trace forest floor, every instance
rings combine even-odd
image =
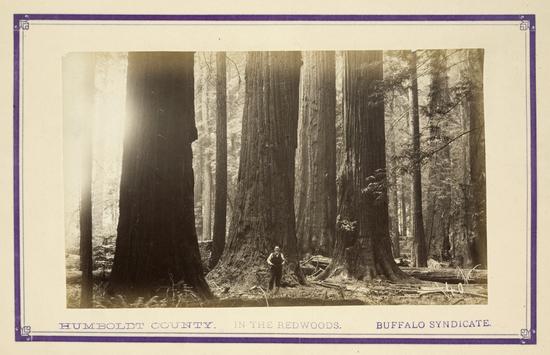
[[[345,279],[322,281],[309,280],[306,284],[293,287],[281,287],[277,292],[265,290],[257,286],[247,290],[226,291],[215,287],[211,287],[218,300],[219,305],[228,307],[245,305],[256,306],[297,306],[320,305],[420,305],[436,304],[441,305],[472,304],[487,304],[487,284],[451,284],[423,281],[412,283],[391,283],[387,281],[379,280],[369,282]]]
[[[94,293],[95,307],[102,308],[109,308],[172,307],[263,307],[286,306],[355,305],[449,305],[472,304],[487,304],[487,284],[463,285],[462,292],[457,285],[448,285],[432,282],[424,282],[420,284],[391,284],[383,281],[371,283],[352,281],[341,283],[333,283],[329,286],[310,283],[294,287],[281,287],[277,293],[257,288],[244,292],[226,292],[212,288],[215,296],[214,300],[202,301],[189,293],[185,296],[178,297],[182,294],[178,292],[174,302],[170,302],[170,297],[157,298],[157,301],[149,302],[153,299],[129,302],[115,297],[111,299],[102,292],[101,287],[95,287]],[[80,284],[68,284],[67,289],[67,308],[79,308]]]
[[[105,294],[103,281],[94,287],[94,307],[103,308],[177,307],[263,307],[286,306],[355,305],[444,305],[487,304],[487,284],[448,284],[436,282],[421,281],[413,283],[391,283],[387,281],[377,280],[370,282],[342,279],[325,281],[321,282],[309,279],[306,284],[293,287],[282,287],[276,292],[271,292],[260,286],[245,289],[241,287],[229,288],[222,288],[212,284],[210,286],[215,298],[210,300],[201,300],[189,289],[172,289],[168,288],[148,299],[127,300],[119,296],[112,297]],[[67,283],[67,308],[79,308],[80,286],[78,282]]]
[[[488,291],[486,270],[466,270],[447,268],[413,268],[419,278],[426,272],[438,275],[451,275],[452,283],[425,281],[414,279],[400,283],[393,283],[385,280],[359,281],[341,277],[329,279],[325,281],[317,281],[314,276],[327,266],[331,259],[320,256],[309,259],[309,266],[314,265],[314,269],[309,270],[305,285],[282,287],[276,292],[269,292],[266,287],[268,279],[263,280],[262,285],[251,286],[235,285],[219,285],[210,280],[210,288],[215,298],[206,301],[198,298],[193,291],[184,286],[166,287],[149,297],[130,300],[120,296],[108,296],[105,291],[109,272],[94,271],[94,307],[101,308],[181,307],[247,307],[346,305],[444,305],[487,304]],[[80,300],[80,277],[78,255],[67,254],[67,308],[78,308]],[[412,268],[403,268],[410,273]]]

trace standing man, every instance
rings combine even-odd
[[[274,250],[267,259],[267,263],[270,265],[271,277],[269,283],[269,290],[273,290],[273,286],[275,283],[276,289],[275,293],[277,293],[279,290],[282,273],[283,266],[286,261],[283,254],[280,251],[279,246],[275,246]]]

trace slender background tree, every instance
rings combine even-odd
[[[216,66],[217,70],[216,75],[217,84],[216,89],[216,155],[215,195],[214,218],[213,241],[210,263],[211,268],[216,265],[223,251],[225,245],[226,229],[227,195],[227,105],[226,100],[227,96],[226,92],[227,88],[226,81],[226,55],[223,51],[216,54]]]
[[[413,264],[420,267],[427,267],[427,252],[424,225],[422,207],[422,187],[420,139],[420,123],[418,101],[418,83],[417,60],[417,52],[412,50],[409,54],[409,103],[410,109],[409,113],[412,142],[411,160],[412,160],[412,190],[411,194],[412,198],[411,206],[413,243]]]
[[[65,98],[63,112],[66,120],[76,119],[80,122],[81,138],[81,172],[79,222],[79,229],[80,269],[82,273],[81,284],[80,307],[85,308],[92,308],[93,294],[93,286],[92,233],[93,229],[92,218],[92,143],[95,89],[94,79],[95,75],[95,61],[94,54],[86,53],[71,53],[63,58],[63,92]]]

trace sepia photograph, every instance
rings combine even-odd
[[[484,84],[484,48],[415,49],[401,50],[186,52],[71,52],[62,57],[63,156],[66,292],[66,308],[138,308],[393,305],[488,305],[488,271]]]
[[[530,9],[507,0],[476,6],[458,4],[454,11],[434,0],[422,6],[399,0],[392,4],[304,6],[295,2],[267,4],[248,10],[231,5],[174,4],[154,8],[136,3],[96,8],[5,5],[6,43],[14,45],[5,54],[4,119],[5,183],[0,183],[8,207],[0,225],[9,238],[0,238],[4,264],[4,332],[8,353],[47,351],[85,354],[111,350],[115,343],[122,355],[166,351],[245,353],[261,346],[264,353],[323,353],[398,350],[424,354],[426,349],[464,352],[464,346],[535,348],[543,343],[545,284],[545,219],[545,132],[544,59],[548,49],[538,43],[545,33],[546,6],[533,4]]]

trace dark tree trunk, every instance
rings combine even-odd
[[[136,52],[128,54],[127,109],[120,192],[120,214],[117,235],[116,250],[109,288],[110,293],[121,293],[129,296],[148,295],[159,286],[168,286],[183,281],[203,297],[209,297],[211,293],[203,275],[194,221],[192,151],[191,144],[197,137],[194,115],[194,96],[193,53],[157,52]]]
[[[217,106],[216,127],[216,156],[215,195],[214,218],[213,241],[210,262],[210,268],[212,268],[217,264],[225,246],[226,226],[227,200],[227,124],[226,81],[226,61],[225,52],[218,52],[216,55],[216,79],[217,83],[216,88],[216,102]]]
[[[471,87],[471,91],[468,97],[468,108],[470,119],[470,123],[469,148],[470,152],[469,163],[470,167],[472,200],[471,210],[472,220],[471,224],[473,237],[470,250],[473,264],[479,265],[483,268],[487,268],[487,243],[486,220],[486,189],[485,166],[485,141],[484,118],[483,77],[484,54],[483,49],[469,50],[467,54],[467,61],[469,68]]]
[[[412,163],[412,177],[411,206],[412,226],[413,246],[413,262],[415,266],[422,267],[427,266],[427,251],[424,230],[422,207],[421,161],[420,160],[420,137],[418,99],[418,92],[416,54],[415,50],[409,53],[409,71],[410,75],[409,94],[409,101],[410,111],[409,115],[411,123],[412,149],[411,155]]]
[[[229,283],[248,288],[252,285],[267,284],[268,278],[267,257],[276,245],[280,246],[287,260],[283,277],[283,283],[303,282],[303,277],[299,267],[294,210],[294,175],[299,99],[299,82],[301,61],[299,52],[250,52],[247,57],[245,102],[242,125],[242,142],[240,156],[237,191],[226,246],[218,265],[211,272],[208,277],[225,284]]]
[[[406,277],[399,269],[393,259],[389,232],[385,148],[384,103],[378,86],[383,78],[382,51],[349,51],[344,54],[345,65],[343,94],[344,110],[344,142],[346,154],[343,174],[341,178],[342,184],[333,261],[320,278],[340,275],[361,280],[368,280],[379,277],[394,280]]]
[[[428,167],[428,190],[426,196],[426,210],[425,221],[428,256],[440,260],[449,260],[450,256],[449,231],[451,200],[451,186],[449,182],[451,178],[451,161],[448,130],[449,120],[448,111],[451,106],[447,72],[446,55],[444,50],[429,51],[430,61],[430,84],[428,96],[427,113],[429,132],[429,148],[435,150],[441,146],[445,146],[441,150],[430,156]]]
[[[74,117],[81,127],[81,185],[79,222],[80,226],[80,270],[82,270],[80,308],[91,308],[93,299],[93,286],[92,233],[92,144],[95,86],[94,80],[95,76],[95,60],[93,54],[76,53],[78,54],[70,54],[63,58],[63,88],[65,101],[64,110],[64,115]],[[72,118],[64,118],[67,120]]]
[[[304,65],[302,73],[301,111],[298,132],[298,143],[296,169],[296,190],[295,199],[297,236],[301,255],[314,254],[331,255],[334,242],[334,238],[336,218],[336,131],[335,124],[336,114],[335,57],[334,52],[317,52],[304,52]]]

